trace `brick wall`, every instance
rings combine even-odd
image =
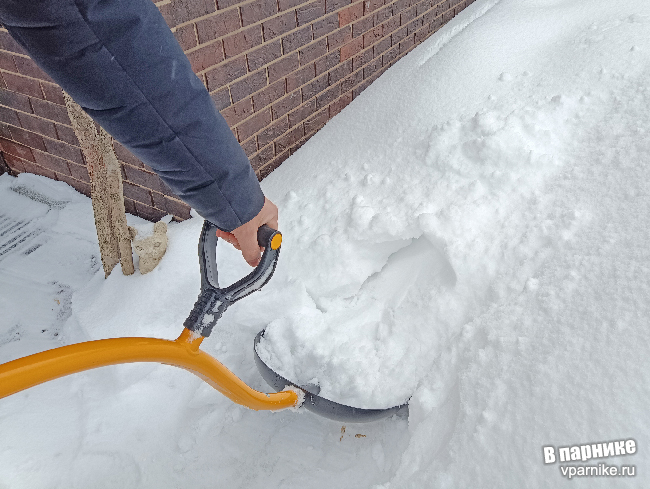
[[[252,0],[164,0],[156,3],[189,59],[195,72],[207,87],[213,100],[247,154],[258,178],[262,179],[277,167],[396,61],[437,30],[474,0]],[[4,30],[0,30],[0,151],[12,173],[30,172],[65,181],[87,196],[90,192],[89,180],[83,157],[66,111],[61,90],[26,54]],[[154,221],[168,213],[180,219],[189,218],[189,208],[176,197],[151,170],[116,142],[115,149],[123,169],[125,204],[128,212]]]

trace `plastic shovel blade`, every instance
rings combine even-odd
[[[375,421],[393,415],[406,418],[408,414],[408,403],[384,409],[366,409],[349,406],[326,399],[318,395],[319,386],[301,386],[291,382],[271,369],[259,356],[257,349],[259,343],[264,334],[264,330],[256,335],[254,343],[254,354],[257,367],[261,375],[268,384],[278,392],[283,390],[290,385],[305,391],[305,400],[302,407],[318,415],[334,420],[349,423],[362,423]]]

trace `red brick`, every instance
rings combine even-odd
[[[16,111],[0,105],[0,121],[16,126],[20,126],[21,125],[17,115]]]
[[[220,112],[227,107],[231,106],[231,101],[229,89],[226,87],[221,90],[211,93],[210,95],[215,105],[216,109]]]
[[[325,15],[325,0],[316,0],[298,8],[296,11],[298,26],[306,25],[319,18]]]
[[[382,33],[384,37],[398,29],[400,25],[400,16],[395,16],[390,18],[382,24]]]
[[[118,160],[136,167],[143,167],[143,163],[136,157],[127,149],[119,143],[117,141],[113,141],[113,147],[117,156]]]
[[[150,206],[153,205],[151,194],[150,190],[133,184],[125,180],[123,183],[124,192],[124,196],[125,196],[137,202],[145,203],[145,204]]]
[[[320,109],[326,106],[341,95],[341,90],[340,85],[335,85],[316,97],[316,105],[318,109]]]
[[[346,76],[352,73],[352,60],[348,59],[346,62],[342,63],[335,68],[329,71],[329,77],[328,81],[329,85],[333,85],[340,80]]]
[[[301,139],[299,142],[292,146],[290,150],[290,154],[292,155],[300,149],[311,137],[311,135]]]
[[[326,13],[330,13],[340,9],[351,3],[351,0],[327,0],[325,1],[326,5]]]
[[[288,114],[290,128],[295,126],[311,115],[316,111],[316,99],[311,99],[311,100]]]
[[[359,70],[342,80],[341,84],[341,88],[342,92],[346,92],[350,90],[363,81],[363,70]]]
[[[152,222],[156,222],[166,215],[166,211],[163,211],[155,208],[150,205],[147,205],[136,199],[134,199],[134,203],[137,215],[143,218]]]
[[[10,128],[11,126],[5,123],[0,123],[0,138],[11,139],[14,137],[11,135]]]
[[[166,213],[177,217],[181,219],[190,219],[190,207],[186,204],[177,200],[156,192],[152,192],[154,207]]]
[[[167,213],[177,217],[183,220],[190,218],[190,206],[178,200],[167,197],[165,197],[165,208]]]
[[[396,2],[392,4],[392,14],[395,15],[409,8],[411,5],[412,0],[397,0]]]
[[[360,52],[363,47],[363,37],[360,37],[353,40],[345,45],[341,47],[341,62],[342,62],[353,56],[359,52]]]
[[[0,49],[20,54],[27,55],[27,52],[7,33],[9,32],[0,31]]]
[[[262,69],[245,77],[241,80],[233,83],[230,87],[230,91],[233,103],[235,103],[267,86],[267,80],[266,71]]]
[[[240,8],[240,12],[243,26],[247,26],[256,23],[273,15],[278,12],[277,0],[258,0],[254,2],[244,5]]]
[[[273,159],[275,155],[274,146],[273,144],[269,144],[269,145],[265,147],[256,154],[250,160],[251,165],[255,171],[259,170],[263,166]]]
[[[68,125],[72,125],[71,124],[66,107],[43,100],[32,98],[31,103],[35,114],[46,119]]]
[[[364,3],[364,14],[362,15],[366,15],[371,12],[372,12],[380,7],[384,5],[384,0],[366,0]]]
[[[57,180],[57,174],[52,170],[31,162],[29,161],[22,161],[26,172],[35,174],[45,176],[52,179]]]
[[[229,7],[242,3],[242,0],[217,0],[217,6],[218,10],[223,10],[228,8]],[[234,11],[238,11],[237,9]]]
[[[382,58],[378,57],[363,67],[363,75],[364,79],[371,77],[374,73],[382,67]]]
[[[274,142],[276,154],[279,154],[286,150],[299,140],[304,136],[304,128],[302,123],[289,131]]]
[[[59,124],[55,124],[56,133],[56,137],[60,140],[72,145],[79,146],[79,142],[75,133],[73,129],[67,126]],[[43,121],[46,123],[48,121]]]
[[[54,83],[54,81],[39,67],[36,64],[31,58],[27,58],[18,56],[14,56],[14,61],[19,73],[23,75]]]
[[[312,40],[312,29],[311,25],[307,25],[294,32],[293,32],[282,38],[282,45],[284,54],[287,54],[303,46],[308,43]]]
[[[36,133],[55,139],[57,138],[57,134],[54,123],[38,117],[23,113],[18,113],[18,117],[23,128]]]
[[[29,161],[33,162],[35,161],[33,153],[31,149],[21,144],[11,141],[4,139],[1,140],[2,150],[5,152]]]
[[[56,173],[56,180],[62,181],[66,183],[72,187],[80,193],[88,197],[92,196],[91,195],[91,187],[89,183],[85,182],[69,176]]]
[[[310,99],[326,89],[328,86],[328,75],[327,73],[312,81],[306,85],[301,89],[302,95],[302,101],[304,102]]]
[[[187,54],[189,60],[193,70],[196,73],[200,72],[217,64],[224,60],[224,55],[221,42],[216,42],[197,49]]]
[[[373,52],[375,56],[377,56],[390,48],[392,44],[390,36],[382,38],[376,45],[375,43],[374,47]]]
[[[295,11],[291,11],[268,20],[262,23],[264,41],[267,41],[283,34],[295,28],[297,24]]]
[[[413,35],[406,38],[401,42],[400,41],[399,46],[400,56],[404,54],[409,51],[413,46],[414,48],[414,37]]]
[[[48,139],[50,138],[44,138],[45,147],[49,153],[74,162],[81,165],[85,164],[82,154],[81,149],[58,140]]]
[[[11,127],[10,130],[12,135],[12,139],[31,148],[46,151],[42,136],[39,135],[21,128]]]
[[[357,38],[367,32],[373,28],[373,17],[365,17],[352,24],[353,38]],[[398,21],[399,23],[399,18]]]
[[[287,76],[286,81],[286,87],[288,92],[292,92],[309,81],[315,77],[315,64],[310,64],[303,67]]]
[[[195,24],[191,23],[177,28],[174,34],[175,37],[178,42],[183,50],[186,51],[192,48],[197,46],[198,43],[196,31]]]
[[[50,84],[45,82],[41,82],[41,88],[44,94],[46,100],[59,105],[65,105],[65,102],[62,89],[58,85]]]
[[[258,148],[257,146],[256,137],[252,137],[247,140],[241,143],[241,146],[245,153],[246,153],[247,157],[249,157],[256,153]]]
[[[328,107],[318,112],[313,116],[304,122],[305,132],[307,134],[314,132],[322,128],[329,119]]]
[[[391,41],[393,46],[395,46],[403,39],[407,36],[407,26],[403,27],[391,34]]]
[[[173,8],[171,4],[167,3],[167,4],[158,5],[159,10],[168,26],[171,29],[176,26],[176,22],[173,16]]]
[[[25,172],[24,160],[11,154],[7,153],[3,153],[0,157],[3,157],[5,162],[12,171],[14,173],[20,173]]]
[[[254,71],[268,64],[282,56],[281,41],[276,41],[271,43],[265,44],[258,48],[246,54],[249,71]]]
[[[296,90],[273,104],[271,109],[273,116],[273,120],[279,119],[281,117],[286,114],[291,110],[296,107],[301,103],[301,95],[299,90]]]
[[[312,30],[314,39],[317,39],[330,33],[339,28],[338,14],[334,13],[326,17],[324,17],[313,23]]]
[[[208,90],[213,91],[223,86],[228,84],[238,78],[245,75],[247,73],[246,56],[243,56],[224,62],[217,67],[207,72],[206,75]]]
[[[327,40],[324,38],[312,43],[299,50],[300,65],[303,66],[311,62],[327,53]]]
[[[35,150],[33,151],[35,162],[39,165],[61,174],[67,175],[71,174],[66,160],[62,158],[57,157],[49,153]]]
[[[257,141],[259,146],[263,147],[270,143],[289,129],[288,115],[278,120],[268,127],[266,128],[257,135]]]
[[[289,158],[290,154],[290,150],[288,148],[286,151],[279,155],[274,159],[270,162],[261,168],[258,172],[258,178],[261,179],[265,178],[276,169],[285,161]]]
[[[124,204],[126,213],[133,215],[137,215],[136,214],[135,204],[134,201],[130,199],[125,197],[124,200]]]
[[[395,15],[399,18],[398,12],[395,7],[395,4],[390,4],[378,10],[372,15],[374,26],[378,26],[390,18],[391,16]]]
[[[208,41],[222,37],[230,33],[235,31],[241,27],[241,23],[238,8],[220,13],[205,19],[196,22],[197,35],[199,43],[204,43]]]
[[[294,71],[299,68],[299,60],[298,53],[293,53],[283,57],[279,60],[268,66],[268,71],[269,83],[272,83]]]
[[[239,141],[243,141],[247,139],[264,128],[271,123],[272,118],[270,109],[264,109],[264,110],[252,116],[237,126],[237,136]]]
[[[382,26],[380,25],[362,36],[363,42],[363,47],[366,48],[374,44],[382,38]]]
[[[336,50],[331,52],[315,61],[316,77],[326,72],[330,69],[339,64],[340,60],[340,51]]]
[[[339,26],[343,26],[347,25],[363,16],[363,9],[364,1],[362,0],[338,12],[339,22]]]
[[[261,27],[257,25],[231,35],[223,39],[224,50],[226,58],[230,58],[261,44],[262,42],[262,36]]]
[[[232,105],[221,112],[226,121],[231,128],[251,115],[253,111],[252,102],[250,97]]]
[[[154,173],[146,171],[143,169],[134,167],[125,163],[122,167],[128,181],[134,184],[156,191],[162,192],[161,181],[159,177]]]
[[[418,2],[416,6],[415,4],[416,10],[416,16],[420,16],[431,9],[431,0],[416,0],[414,1]],[[430,12],[433,14],[433,11]]]
[[[430,34],[428,25],[423,26],[420,30],[415,32],[415,44],[419,44],[426,39],[429,35]]]
[[[208,14],[216,11],[216,4],[214,0],[172,0],[171,5],[171,13],[175,24],[180,24]]]
[[[23,112],[31,113],[32,111],[31,105],[29,101],[29,97],[23,94],[8,90],[0,89],[0,104]]]
[[[14,72],[18,71],[14,62],[14,57],[10,54],[6,52],[0,51],[0,68],[7,71]]]
[[[279,0],[279,7],[280,11],[284,11],[295,7],[306,2],[306,0]]]
[[[67,162],[69,167],[71,176],[76,179],[88,183],[90,183],[89,175],[86,166],[76,164],[71,162]]]
[[[285,93],[285,84],[284,79],[281,79],[253,96],[253,107],[256,112],[267,106],[282,97]]]
[[[41,99],[44,97],[40,87],[38,80],[6,72],[3,73],[3,78],[9,90]]]
[[[409,36],[413,34],[422,27],[422,20],[420,19],[416,19],[414,20],[413,20],[407,24],[407,31]]]
[[[327,43],[329,51],[333,51],[342,45],[348,42],[352,39],[352,30],[350,26],[348,26],[334,32],[327,36]]]
[[[349,104],[352,100],[352,93],[348,92],[339,98],[329,106],[330,114],[330,119],[336,115],[343,110],[343,108]]]

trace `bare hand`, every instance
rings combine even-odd
[[[278,230],[278,207],[265,197],[264,205],[258,214],[251,220],[229,233],[224,231],[218,230],[216,232],[217,237],[223,239],[231,244],[237,249],[241,251],[244,258],[249,265],[253,267],[257,266],[261,258],[261,253],[264,248],[260,248],[257,242],[257,231],[261,226],[265,224],[274,229]]]

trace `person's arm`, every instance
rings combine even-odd
[[[117,140],[153,169],[172,190],[202,216],[233,236],[241,235],[241,248],[249,265],[257,262],[259,252],[245,225],[252,221],[277,226],[277,211],[261,213],[265,199],[247,157],[222,116],[218,113],[204,85],[193,72],[187,58],[155,5],[149,0],[3,0],[0,4],[0,21],[42,69],[60,85],[85,111]]]

